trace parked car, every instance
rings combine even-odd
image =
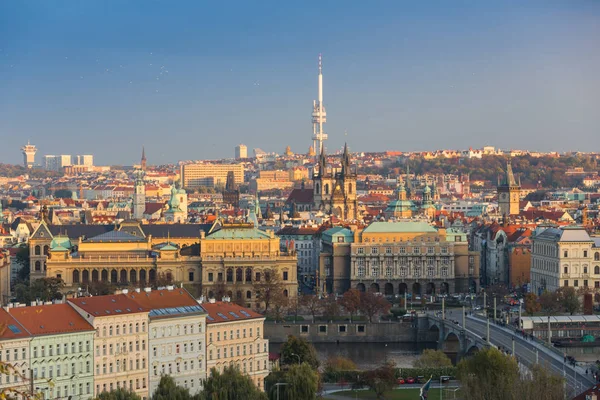
[[[407,377],[406,382],[408,384],[413,384],[415,383],[415,379],[412,377]]]
[[[415,383],[419,383],[420,384],[425,382],[425,380],[424,376],[417,376],[416,380],[415,378]]]
[[[398,385],[402,385],[405,384],[405,380],[404,379],[400,377],[400,378],[397,379],[397,383]]]

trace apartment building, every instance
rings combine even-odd
[[[95,395],[121,387],[132,390],[144,399],[149,399],[148,382],[148,316],[150,310],[142,306],[125,294],[93,297],[82,297],[69,300],[74,309],[95,329],[94,345]]]
[[[15,320],[9,312],[3,308],[0,308],[0,326],[4,327],[0,331],[0,361],[4,363],[10,363],[14,368],[14,370],[9,370],[4,373],[0,374],[0,392],[9,394],[14,393],[8,390],[9,388],[21,391],[28,389],[29,385],[30,372],[29,355],[31,336],[19,322]]]
[[[122,291],[128,298],[149,310],[149,393],[153,394],[159,384],[162,375],[170,375],[177,385],[188,389],[192,395],[201,392],[203,381],[206,377],[206,312],[185,289],[168,286],[164,290],[154,290],[147,288],[143,290]]]
[[[86,400],[94,397],[93,386],[94,380],[93,359],[94,327],[83,318],[68,304],[48,304],[25,307],[19,307],[7,308],[8,313],[20,324],[15,326],[19,331],[21,326],[31,337],[29,349],[29,364],[32,370],[35,390],[46,399],[67,398],[74,400]],[[14,359],[6,360],[12,362],[19,361],[23,364],[27,356],[21,348],[20,360]],[[13,358],[16,356],[13,348]]]
[[[211,300],[200,305],[208,314],[206,323],[207,343],[206,347],[207,357],[207,365],[208,375],[212,373],[213,368],[217,371],[221,371],[227,366],[237,366],[241,372],[248,375],[260,390],[264,390],[264,379],[269,374],[268,345],[268,340],[263,338],[264,330],[264,322],[265,318],[261,315],[250,310],[229,302],[217,302]]]

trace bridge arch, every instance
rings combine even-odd
[[[445,353],[456,354],[460,354],[461,345],[460,340],[457,334],[451,331],[452,332],[447,333],[443,341],[441,348]]]
[[[474,344],[470,346],[464,354],[464,357],[470,357],[475,355],[480,349],[478,345]]]

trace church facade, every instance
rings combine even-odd
[[[358,207],[356,191],[356,170],[352,169],[347,145],[345,145],[341,161],[341,168],[335,168],[327,162],[327,158],[324,151],[321,152],[315,173],[313,175],[313,207],[315,211],[320,211],[328,215],[332,215],[343,220],[356,220]]]

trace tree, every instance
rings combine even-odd
[[[96,400],[141,400],[140,396],[133,392],[122,388],[117,388],[116,390],[112,390],[109,392],[103,392],[99,394],[96,398]]]
[[[362,313],[368,317],[370,323],[372,323],[373,317],[379,314],[388,314],[391,305],[384,297],[371,292],[362,293],[359,309]]]
[[[425,349],[421,355],[414,363],[414,368],[424,368],[447,367],[451,367],[452,363],[450,359],[443,351],[430,349]]]
[[[319,376],[318,372],[306,363],[292,365],[285,371],[276,371],[268,375],[265,381],[265,390],[269,395],[269,399],[303,400],[308,399],[315,399],[319,385]],[[286,383],[286,385],[279,385],[279,389],[275,384],[277,383]],[[279,396],[277,396],[277,390],[279,390]]]
[[[539,296],[539,301],[542,311],[547,315],[551,315],[557,312],[561,309],[561,305],[559,301],[558,295],[554,292],[546,291]]]
[[[373,370],[365,371],[363,378],[366,385],[375,392],[377,399],[383,399],[384,393],[392,389],[396,384],[395,372],[396,368],[392,363],[387,363]]]
[[[321,307],[323,315],[327,320],[334,320],[339,313],[340,307],[338,302],[334,295],[332,294],[321,300]]]
[[[361,292],[356,289],[350,289],[344,293],[340,301],[341,305],[350,315],[350,320],[352,323],[353,316],[360,310],[361,298]]]
[[[557,290],[558,300],[563,309],[571,315],[578,312],[581,307],[578,294],[574,287],[562,287]]]
[[[16,257],[16,262],[22,267],[19,269],[17,277],[20,282],[27,283],[29,282],[30,270],[30,253],[28,247],[23,247],[18,250]]]
[[[264,312],[266,315],[269,311],[271,306],[275,303],[283,301],[285,296],[282,295],[285,288],[279,279],[276,271],[270,270],[265,270],[262,280],[254,282],[254,289],[257,294],[257,299],[264,304]]]
[[[192,400],[193,397],[190,394],[188,389],[176,385],[175,381],[172,377],[167,375],[163,375],[160,381],[158,386],[152,395],[152,400]]]
[[[323,379],[329,382],[336,381],[341,375],[350,373],[348,371],[357,371],[357,367],[355,363],[350,359],[339,356],[330,356],[325,363],[323,371]]]
[[[320,312],[321,306],[321,302],[319,296],[312,294],[306,294],[302,296],[300,301],[302,306],[308,310],[312,316],[312,322],[315,322],[315,318],[316,314]]]
[[[313,345],[307,342],[306,340],[290,335],[287,340],[282,346],[281,351],[281,360],[282,364],[288,364],[288,365],[300,363],[306,363],[314,369],[319,368],[319,363],[316,351]]]
[[[531,316],[532,315],[541,310],[541,305],[538,300],[537,296],[533,293],[527,293],[525,296],[524,304],[526,313]]]
[[[488,400],[507,400],[506,393],[511,393],[513,388],[519,377],[519,368],[515,358],[506,356],[495,348],[481,349],[474,355],[459,362],[457,369],[457,377],[461,381],[462,391],[465,400],[485,399]]]
[[[550,370],[540,365],[534,365],[531,370],[530,374],[524,376],[514,388],[513,399],[544,400],[562,400],[566,398],[564,384],[564,378],[553,374]]]
[[[43,278],[37,279],[30,283],[30,285],[22,284],[17,284],[14,291],[17,302],[25,303],[27,304],[35,300],[48,301],[62,299],[62,293],[61,291],[64,287],[64,282],[59,278],[50,277],[48,278]]]
[[[256,387],[249,376],[241,373],[237,367],[233,366],[226,366],[222,373],[214,368],[211,370],[210,377],[205,381],[202,393],[200,398],[203,400],[236,400],[240,399],[255,400],[266,400],[267,396]]]

